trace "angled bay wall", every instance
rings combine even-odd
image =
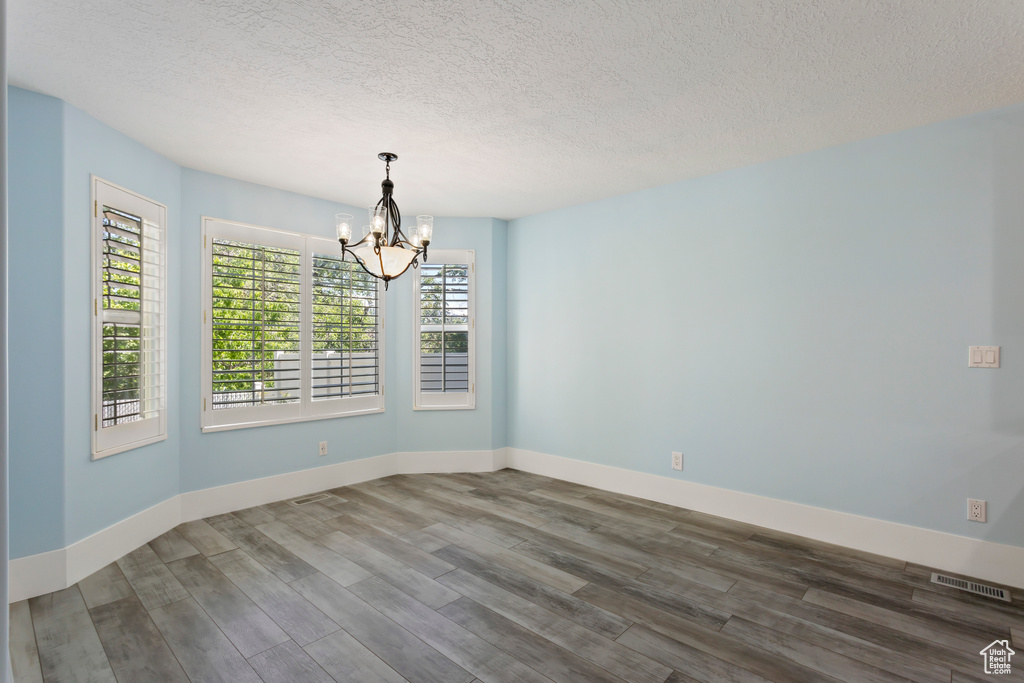
[[[504,445],[504,377],[505,223],[487,218],[437,218],[435,247],[477,249],[481,332],[478,336],[479,409],[458,414],[413,414],[411,392],[411,287],[407,277],[393,284],[386,296],[386,413],[205,434],[199,432],[201,219],[203,215],[332,237],[334,214],[343,210],[359,215],[362,209],[183,168],[59,99],[12,87],[11,97],[11,393],[11,482],[10,521],[12,559],[59,550],[183,493],[388,454],[427,451],[489,451]],[[90,219],[90,173],[167,204],[169,241],[169,439],[94,462],[90,456]],[[316,446],[321,439],[329,442],[329,456],[319,458]]]

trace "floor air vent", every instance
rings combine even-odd
[[[1011,602],[1009,593],[1004,589],[986,585],[941,574],[937,573],[933,573],[931,579],[932,583],[944,585],[982,596],[993,598],[1008,602]]]
[[[318,494],[316,495],[292,500],[291,503],[294,505],[302,505],[327,500],[331,497],[327,494]]]

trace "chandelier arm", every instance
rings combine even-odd
[[[382,235],[382,239],[386,238],[388,227],[387,205],[384,205],[385,214],[384,218],[384,222]],[[385,201],[387,197],[386,193],[377,203],[375,206],[375,212],[379,212],[382,205]]]
[[[342,244],[342,257],[343,261],[346,254],[351,254],[353,258],[352,260],[358,265],[369,275],[377,279],[382,279],[367,268],[363,262],[358,257],[353,250],[349,248],[344,244]],[[366,241],[365,237],[352,246],[357,246]]]
[[[401,215],[396,202],[394,201],[393,197],[389,197],[389,211],[394,229],[394,232],[392,236],[391,246],[394,246],[400,239],[404,239],[404,235],[401,231]]]

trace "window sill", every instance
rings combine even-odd
[[[158,436],[151,437],[144,439],[109,448],[99,452],[93,452],[91,459],[95,461],[113,455],[149,445],[155,443],[166,440],[168,437],[166,433]]]
[[[251,428],[322,420],[380,413],[384,413],[384,407],[341,413],[295,417],[226,424],[206,425],[201,426],[201,433],[209,433]]]
[[[430,411],[453,410],[475,410],[475,405],[449,405],[427,406],[421,406],[413,405],[413,411]]]

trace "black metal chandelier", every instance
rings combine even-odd
[[[421,255],[425,261],[433,230],[433,217],[428,215],[417,216],[417,227],[408,239],[401,229],[401,215],[393,197],[394,184],[390,179],[390,163],[398,159],[395,153],[383,152],[377,155],[386,165],[386,177],[382,182],[382,198],[374,205],[369,208],[370,225],[363,228],[363,236],[359,241],[349,246],[352,236],[352,215],[343,213],[336,214],[337,236],[342,248],[342,257],[350,253],[367,273],[385,282],[385,289],[391,280],[401,276],[410,266],[418,268],[418,260]]]

